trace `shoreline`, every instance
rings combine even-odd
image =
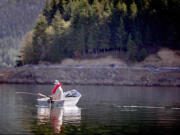
[[[135,85],[122,84],[124,85],[118,84],[93,84],[95,83],[91,84],[83,84],[77,83],[79,84],[73,83],[64,83],[63,81],[63,85],[68,85],[66,86],[70,85],[74,85],[85,86],[122,86],[135,87],[139,87],[137,86],[142,87],[180,87],[180,85],[139,85],[133,84]],[[26,83],[22,82],[24,83],[10,82],[0,82],[0,85],[7,85],[5,84],[12,85],[53,85],[53,83]]]
[[[95,67],[91,68],[92,67],[73,66],[75,67],[69,66],[69,68],[61,66],[57,67],[56,65],[49,66],[45,65],[38,65],[34,66],[27,66],[11,68],[7,68],[0,71],[0,84],[52,84],[56,78],[66,85],[96,85],[119,86],[161,86],[166,87],[170,86],[171,87],[180,87],[180,67],[127,67],[107,66],[99,68]]]

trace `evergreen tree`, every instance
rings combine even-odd
[[[124,27],[123,19],[121,18],[120,17],[119,27],[118,25],[117,31],[115,35],[115,41],[116,39],[115,43],[116,41],[116,47],[120,49],[125,49],[125,46],[126,42],[125,44],[126,38],[126,31]]]
[[[32,57],[34,54],[33,50],[32,37],[32,33],[33,35],[32,31],[31,31],[27,33],[23,41],[21,42],[20,47],[20,53],[19,51],[22,62],[23,65],[26,64],[32,63],[31,64],[33,63],[32,59],[33,61]]]
[[[130,6],[130,11],[131,15],[129,15],[133,18],[135,18],[137,15],[138,10],[137,7],[136,3],[133,1]]]
[[[125,2],[119,1],[117,4],[117,9],[123,14],[121,15],[126,15],[127,13],[127,6]]]
[[[41,60],[59,61],[64,58],[83,55],[94,52],[94,53],[101,52],[106,50],[114,52],[121,49],[123,51],[128,55],[129,60],[142,60],[154,49],[165,45],[169,47],[173,44],[175,48],[179,48],[179,40],[178,38],[180,34],[179,25],[180,21],[173,17],[174,15],[180,18],[179,12],[180,6],[178,0],[162,0],[156,3],[155,1],[149,0],[130,0],[126,1],[122,0],[112,0],[114,1],[106,0],[47,0],[46,5],[43,11],[43,15],[40,15],[34,28],[32,41],[33,53],[33,62],[37,62]],[[6,39],[6,43],[7,47],[10,43],[15,41]],[[8,61],[9,57],[5,57],[0,54],[2,58]],[[6,33],[0,32],[0,37],[6,35]],[[11,29],[9,25],[6,29]],[[147,53],[147,48],[150,49]],[[137,50],[140,52],[137,55]]]
[[[52,24],[51,24],[54,29],[56,34],[60,37],[62,36],[62,35],[65,31],[66,27],[66,23],[62,17],[59,11],[60,10],[57,10],[55,15],[52,21]]]
[[[63,15],[67,7],[67,4],[69,4],[69,0],[55,0],[55,2],[58,8],[59,11],[60,9],[60,13]]]
[[[150,30],[149,26],[146,26],[146,27],[144,35],[144,41],[143,41],[146,46],[150,46],[152,43],[152,38],[153,34],[152,36]]]
[[[33,62],[36,63],[40,60],[43,60],[44,56],[45,58],[44,53],[45,48],[44,44],[46,43],[46,37],[45,33],[47,26],[48,28],[48,23],[45,17],[46,16],[44,16],[41,14],[38,19],[33,32],[33,51],[34,53],[33,58]]]
[[[93,49],[94,49],[96,45],[96,41],[94,37],[94,32],[91,28],[91,31],[90,31],[87,43],[88,51],[89,53],[93,53]]]
[[[112,12],[111,13],[112,7],[110,6],[112,6],[110,2],[111,1],[106,0],[104,1],[103,1],[100,3],[104,6],[103,11],[104,11],[103,14],[104,18],[106,18],[110,16]]]
[[[110,36],[110,30],[108,24],[104,23],[106,24],[104,24],[98,27],[100,27],[100,28],[98,40],[98,43],[100,47],[98,48],[105,50],[105,49],[109,49],[110,47],[109,48]]]
[[[147,56],[147,52],[145,48],[142,48],[138,54],[137,60],[139,61],[143,61],[146,57]]]
[[[74,39],[73,46],[74,53],[77,52],[83,54],[85,54],[85,36],[84,38],[85,29],[82,25],[81,28],[80,26],[78,30],[76,30],[78,29],[74,30],[74,37],[75,35]]]
[[[66,47],[65,44],[64,34],[66,30],[66,29],[68,26],[68,22],[65,22],[63,18],[62,18],[59,10],[57,10],[53,20],[52,21],[52,26],[55,32],[54,41],[54,46],[53,46],[54,48],[53,49],[55,52],[53,57],[59,60],[59,61],[63,59],[65,56],[64,51]]]
[[[45,56],[44,60],[47,61],[51,61],[56,60],[53,58],[55,58],[54,54],[52,50],[53,50],[54,47],[55,49],[55,45],[54,45],[56,41],[55,38],[56,40],[55,36],[56,38],[55,34],[55,31],[53,27],[51,26],[47,27],[47,28],[45,32],[46,36],[45,51],[46,56]]]
[[[134,41],[138,47],[142,48],[142,35],[141,34],[137,29],[134,34],[135,36]]]
[[[47,22],[48,20],[48,24],[51,24],[53,18],[55,13],[56,13],[56,0],[46,0],[46,3],[45,8],[43,12],[43,15],[46,16]]]
[[[129,59],[134,61],[135,60],[136,60],[137,47],[135,43],[132,39],[132,38],[131,34],[129,34],[127,42],[127,54]]]

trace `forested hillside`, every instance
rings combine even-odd
[[[15,64],[15,60],[17,55],[18,55],[18,47],[20,42],[23,38],[26,33],[33,28],[33,26],[44,5],[45,1],[46,0],[0,0],[0,65],[5,65],[3,66],[11,65]]]
[[[33,30],[34,31],[29,32],[22,43],[23,45],[20,54],[24,64],[29,63],[37,63],[40,61],[44,61],[59,62],[63,59],[69,57],[73,58],[90,55],[92,56],[101,53],[110,53],[108,52],[119,54],[123,52],[127,55],[127,60],[140,61],[144,59],[149,54],[162,47],[167,47],[175,49],[180,49],[180,22],[178,18],[180,18],[180,0],[46,0],[46,4],[42,13],[39,17]]]

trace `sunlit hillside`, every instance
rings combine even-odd
[[[0,65],[5,65],[5,66],[9,65],[13,65],[15,62],[16,57],[18,53],[18,47],[20,42],[23,38],[26,33],[33,28],[33,26],[39,14],[42,10],[44,3],[45,0],[0,0]]]

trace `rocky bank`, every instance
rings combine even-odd
[[[25,67],[12,68],[8,68],[1,70],[0,75],[0,83],[6,83],[25,84],[23,83],[30,84],[48,84],[53,83],[55,79],[57,79],[66,84],[78,84],[85,85],[89,84],[96,85],[130,85],[135,86],[133,85],[146,86],[180,86],[180,69],[178,68],[170,68],[166,67],[162,68],[155,68],[132,67],[118,67],[112,66],[94,67],[90,67],[86,66],[86,67],[54,66],[23,66]]]
[[[165,48],[163,48],[155,54],[149,56],[143,61],[138,63],[134,63],[129,65],[123,59],[111,57],[111,56],[93,59],[66,59],[61,62],[56,64],[46,63],[40,63],[40,65],[27,65],[22,67],[14,68],[0,68],[0,83],[6,83],[25,84],[23,83],[30,84],[48,84],[53,83],[55,79],[57,79],[66,84],[79,84],[84,85],[88,84],[97,85],[129,85],[152,86],[156,86],[154,85],[163,86],[180,86],[180,51],[176,51]]]

